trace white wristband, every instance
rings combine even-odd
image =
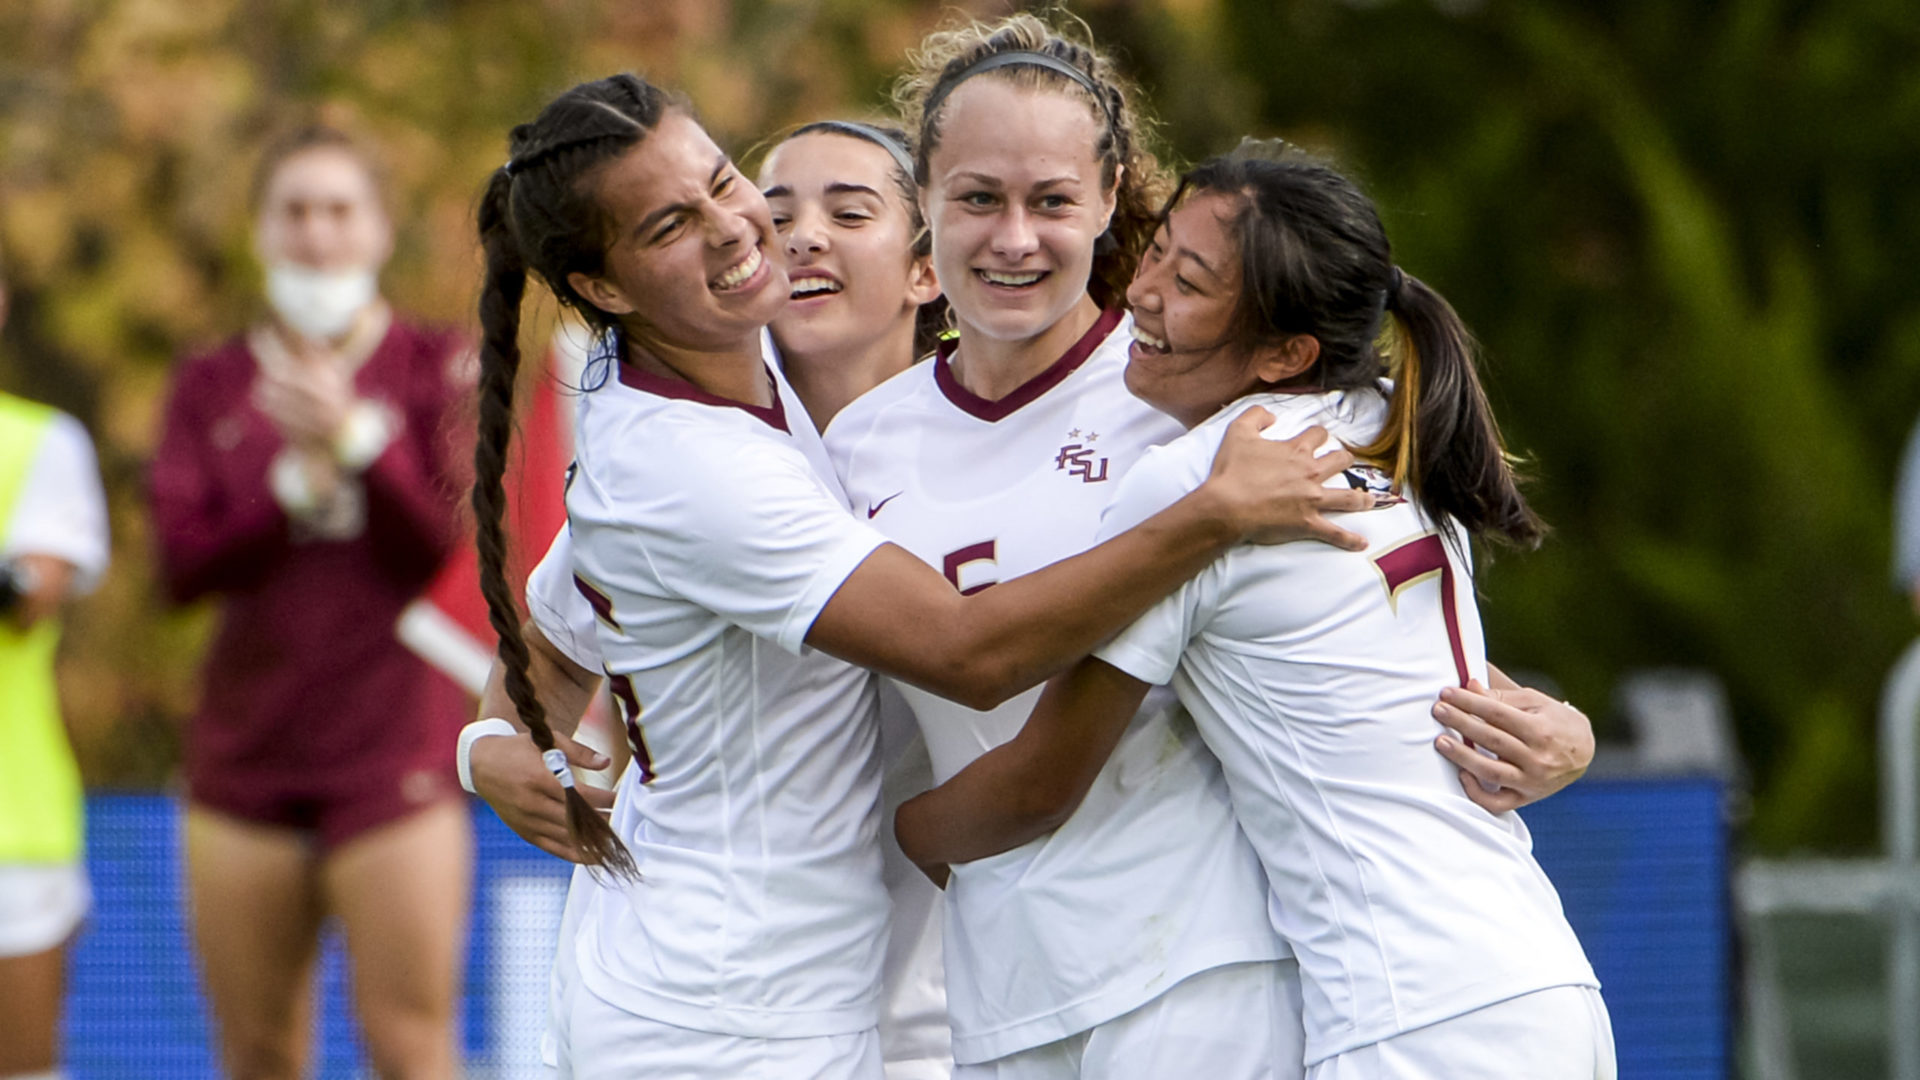
[[[507,720],[496,717],[490,717],[467,724],[463,729],[458,741],[456,757],[457,772],[461,787],[468,792],[476,794],[472,779],[470,757],[472,745],[481,738],[492,736],[514,736],[522,733]]]

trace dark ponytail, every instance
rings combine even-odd
[[[503,481],[514,422],[514,401],[520,366],[520,314],[529,272],[537,273],[558,298],[603,332],[612,329],[611,317],[580,297],[567,282],[572,273],[598,274],[603,268],[606,227],[592,190],[596,170],[638,143],[674,102],[659,89],[629,74],[576,86],[548,106],[535,121],[515,127],[510,138],[511,160],[491,175],[477,211],[477,227],[485,258],[485,276],[479,303],[481,329],[478,424],[472,497],[481,583],[505,676],[505,688],[538,747],[544,752],[555,750],[554,734],[530,677],[530,656],[521,631],[519,609],[506,578]],[[631,856],[605,819],[570,785],[565,786],[569,832],[583,862],[631,879],[639,876]]]
[[[1237,197],[1242,206],[1230,232],[1241,238],[1242,291],[1231,335],[1248,348],[1279,345],[1295,335],[1310,335],[1319,343],[1318,361],[1285,387],[1330,390],[1373,389],[1389,373],[1395,378],[1386,421],[1377,439],[1353,452],[1385,469],[1432,520],[1452,516],[1471,534],[1534,547],[1546,531],[1522,494],[1477,372],[1475,342],[1453,309],[1437,292],[1393,265],[1389,244],[1374,205],[1352,181],[1325,163],[1283,143],[1248,140],[1232,153],[1210,159],[1187,175],[1167,205],[1169,210],[1191,191],[1212,191]]]
[[[1477,371],[1475,342],[1451,305],[1428,285],[1395,269],[1394,287],[1389,288],[1386,310],[1399,323],[1395,390],[1390,399],[1388,419],[1375,443],[1356,449],[1358,455],[1391,468],[1396,479],[1409,486],[1430,517],[1443,512],[1459,520],[1473,535],[1490,535],[1521,546],[1537,546],[1546,529],[1524,498]]]

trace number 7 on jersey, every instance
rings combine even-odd
[[[1455,579],[1444,542],[1438,534],[1429,532],[1397,544],[1372,559],[1384,582],[1390,603],[1396,611],[1400,591],[1434,577],[1439,577],[1441,606],[1459,684],[1464,687],[1470,680],[1456,606]]]

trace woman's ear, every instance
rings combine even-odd
[[[1118,193],[1124,181],[1126,168],[1124,164],[1117,164],[1115,170],[1115,178],[1113,184],[1103,193],[1103,205],[1104,219],[1102,223],[1102,230],[1103,234],[1111,225],[1111,220],[1117,209]]]
[[[608,314],[617,316],[634,313],[635,307],[613,283],[604,278],[591,276],[578,271],[568,274],[567,283],[581,297]]]
[[[1297,333],[1276,347],[1265,350],[1255,361],[1255,375],[1263,384],[1272,385],[1283,384],[1311,370],[1317,361],[1320,344],[1315,336]]]
[[[907,303],[916,308],[938,299],[942,292],[930,255],[914,256],[909,272],[906,299]]]

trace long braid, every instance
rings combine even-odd
[[[516,159],[493,174],[479,204],[477,226],[487,265],[478,309],[482,330],[473,506],[482,590],[503,668],[505,689],[536,744],[551,761],[556,739],[530,676],[530,655],[520,628],[519,611],[505,574],[504,475],[513,426],[515,392],[520,365],[519,330],[529,268],[537,272],[561,299],[604,327],[607,316],[582,301],[565,282],[574,269],[598,270],[602,259],[600,219],[582,181],[595,167],[635,144],[658,117],[666,99],[659,91],[629,75],[578,86],[546,109],[537,121],[516,128],[511,139]],[[563,761],[555,771],[562,778],[570,836],[582,862],[631,880],[639,877],[633,858],[607,821],[579,794]]]

